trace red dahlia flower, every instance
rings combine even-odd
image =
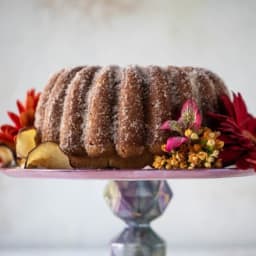
[[[256,118],[251,115],[248,111],[245,102],[240,93],[237,94],[233,93],[233,101],[226,95],[221,96],[221,102],[223,106],[223,114],[210,113],[209,115],[216,121],[216,129],[221,132],[221,140],[223,140],[225,144],[224,150],[221,152],[220,157],[222,160],[224,165],[229,165],[236,164],[237,167],[243,169],[254,168],[256,171]]]
[[[0,143],[2,143],[6,145],[12,149],[14,149],[15,145],[15,138],[20,129],[27,127],[33,126],[34,122],[34,117],[36,108],[40,95],[40,93],[36,93],[34,89],[32,89],[28,91],[26,96],[26,100],[24,104],[17,100],[16,104],[19,112],[18,114],[12,113],[14,112],[8,112],[8,117],[12,120],[13,124],[14,125],[9,125],[7,124],[0,126]]]

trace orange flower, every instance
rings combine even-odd
[[[35,112],[40,95],[40,93],[36,93],[34,89],[32,89],[27,92],[25,103],[21,103],[21,101],[17,100],[16,103],[19,112],[20,113],[16,114],[12,112],[8,112],[9,117],[13,123],[13,125],[9,125],[7,124],[0,126],[0,143],[6,144],[6,145],[12,149],[14,149],[15,145],[15,138],[20,129],[27,127],[33,126],[34,122],[34,118]]]

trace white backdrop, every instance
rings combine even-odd
[[[244,96],[252,113],[256,114],[255,108],[256,86],[255,76],[256,56],[256,1],[207,1],[199,0],[177,1],[163,0],[159,1],[115,0],[96,1],[90,0],[71,1],[65,0],[23,0],[0,0],[0,123],[7,121],[6,110],[15,110],[15,100],[24,96],[26,90],[32,87],[41,90],[52,72],[62,67],[83,64],[125,64],[193,65],[209,68],[218,73],[234,91],[240,91]],[[8,178],[0,174],[0,247],[36,247],[103,246],[124,227],[122,222],[113,217],[102,198],[103,189],[106,183],[102,181],[34,180]],[[256,177],[215,180],[172,180],[170,184],[175,194],[174,199],[164,216],[154,222],[153,228],[173,246],[256,246]]]

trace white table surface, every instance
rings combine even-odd
[[[3,256],[61,256],[109,256],[110,252],[106,249],[48,249],[22,249],[18,250],[12,249],[13,250],[7,249],[0,249],[0,255]],[[256,256],[256,247],[254,248],[217,248],[211,249],[213,248],[207,249],[172,249],[170,247],[166,256]]]

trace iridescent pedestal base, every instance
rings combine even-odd
[[[119,236],[112,241],[111,246],[111,256],[162,256],[166,255],[166,247],[165,242],[150,228],[150,222],[161,215],[166,208],[172,197],[172,192],[167,182],[165,181],[111,181],[107,186],[105,192],[105,198],[113,213],[126,222],[128,226]]]
[[[166,246],[164,241],[149,227],[129,227],[124,229],[122,233],[112,241],[111,246],[111,255],[114,256],[147,256],[162,256],[166,255]]]

